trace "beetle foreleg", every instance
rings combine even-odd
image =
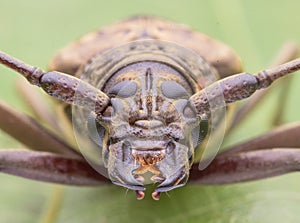
[[[46,123],[50,126],[56,131],[62,134],[62,130],[57,122],[55,115],[51,109],[49,109],[49,105],[46,103],[49,101],[46,101],[44,95],[41,95],[41,92],[36,92],[40,89],[34,89],[26,80],[22,79],[18,80],[17,79],[16,85],[17,89],[20,94],[19,94],[25,102],[27,106],[33,114],[33,117],[39,121]]]
[[[62,184],[84,186],[89,186],[98,185],[109,182],[109,180],[103,176],[99,174],[82,159],[68,158],[67,157],[46,152],[40,152],[25,150],[0,150],[0,172],[37,180],[42,181]]]
[[[3,102],[0,101],[0,128],[7,133],[13,137],[18,140],[29,148],[33,150],[46,151],[67,155],[70,157],[81,157],[81,155],[79,154],[71,147],[62,141],[31,118],[15,110]]]
[[[190,182],[194,182],[202,184],[228,184],[261,179],[279,175],[300,170],[300,149],[290,148],[271,148],[262,150],[242,152],[225,156],[218,156],[207,168],[202,171],[198,171],[198,165],[193,165],[190,175]]]
[[[225,150],[216,156],[215,160],[205,169],[202,171],[198,171],[198,164],[193,164],[190,174],[190,181],[202,184],[226,184],[253,180],[265,178],[291,172],[300,170],[300,143],[299,139],[300,131],[300,123],[294,123],[279,127],[268,133],[232,147]]]

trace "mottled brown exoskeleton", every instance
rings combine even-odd
[[[22,74],[31,84],[36,85],[53,97],[65,103],[58,103],[64,111],[66,125],[61,129],[54,120],[54,116],[37,110],[43,105],[32,105],[54,131],[46,129],[28,117],[18,113],[2,103],[0,107],[0,115],[8,118],[1,121],[1,128],[35,151],[23,150],[0,150],[0,170],[7,173],[44,181],[76,185],[96,185],[107,182],[108,177],[113,183],[136,191],[138,200],[144,198],[145,184],[154,183],[158,184],[151,197],[159,199],[160,194],[186,184],[187,180],[204,184],[223,184],[258,179],[298,170],[300,166],[300,152],[298,148],[299,124],[285,127],[243,144],[238,145],[216,155],[220,143],[215,143],[213,149],[209,148],[209,141],[221,141],[223,136],[225,115],[227,104],[249,97],[257,90],[268,87],[276,79],[300,69],[300,58],[254,74],[243,73],[239,58],[229,47],[203,34],[193,31],[185,26],[152,17],[135,17],[89,34],[61,50],[50,63],[49,73],[28,65],[4,53],[0,53],[0,62]],[[72,122],[74,126],[74,131],[80,153],[74,143],[63,139],[70,135],[68,126]],[[252,103],[257,103],[255,98],[242,108],[234,120],[238,120],[245,115],[245,107]],[[195,151],[203,155],[194,162]],[[294,56],[291,51],[280,63]],[[288,141],[279,141],[280,137],[290,137]],[[209,149],[207,157],[202,157]]]

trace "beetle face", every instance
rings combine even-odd
[[[199,125],[199,120],[189,103],[188,99],[191,95],[182,85],[184,81],[175,70],[163,64],[152,62],[140,62],[142,63],[133,64],[121,70],[115,75],[117,83],[107,92],[111,99],[111,106],[107,108],[103,115],[110,122],[102,122],[106,129],[105,146],[103,155],[105,164],[108,170],[108,174],[113,183],[124,186],[128,188],[140,191],[144,189],[144,185],[150,183],[159,183],[156,192],[167,191],[171,189],[185,184],[188,177],[189,168],[192,162],[193,152],[194,146],[192,134],[193,130]]]
[[[192,52],[172,43],[154,40],[147,40],[134,42],[118,47],[103,54],[97,55],[78,73],[82,72],[81,79],[102,90],[109,98],[109,105],[100,113],[92,112],[94,108],[85,106],[81,108],[73,107],[72,119],[74,126],[77,143],[82,153],[89,163],[100,173],[109,178],[113,183],[136,191],[138,199],[144,197],[145,184],[158,184],[153,196],[154,199],[158,199],[159,193],[184,185],[188,179],[190,167],[193,161],[194,150],[208,134],[212,134],[211,122],[214,126],[219,126],[220,120],[224,120],[218,109],[214,109],[208,121],[206,117],[197,115],[190,101],[191,96],[197,91],[212,83],[216,77],[214,70],[200,57]],[[204,165],[208,165],[210,159],[219,148],[214,142],[219,140],[207,140],[205,151],[201,149],[201,160],[204,156],[205,161]],[[219,97],[214,97],[218,101],[214,100],[219,106]]]

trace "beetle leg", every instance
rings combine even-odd
[[[198,164],[193,164],[190,174],[190,181],[205,184],[223,184],[260,179],[300,170],[300,142],[299,138],[300,134],[300,122],[296,123],[288,124],[277,128],[268,133],[232,147],[225,150],[216,156],[216,157],[208,167],[202,171],[198,171]]]
[[[49,151],[53,152],[67,155],[71,157],[80,157],[82,156],[71,148],[71,147],[64,143],[35,121],[31,118],[15,110],[3,102],[0,101],[0,128],[7,133],[16,139],[30,148],[34,150],[40,150]]]
[[[275,84],[269,88],[260,90],[260,91],[255,94],[251,97],[239,108],[234,117],[231,124],[230,129],[232,129],[244,119],[262,100],[268,93],[270,90],[280,86]],[[293,42],[287,42],[282,48],[272,63],[272,67],[274,67],[287,62],[296,58],[299,53],[299,48],[297,44]],[[280,84],[281,91],[280,93],[280,97],[279,101],[281,101],[280,105],[279,102],[276,110],[275,108],[276,114],[274,118],[274,124],[278,124],[280,121],[280,114],[282,114],[282,110],[286,106],[282,105],[282,104],[286,102],[287,93],[286,89],[289,89],[289,87],[291,83],[291,76],[287,76]]]
[[[74,144],[76,141],[74,137],[72,124],[65,118],[64,108],[71,106],[65,103],[64,106],[56,106],[54,110],[49,107],[49,103],[56,103],[56,102],[49,100],[49,102],[44,94],[43,96],[39,90],[32,87],[26,80],[22,79],[18,79],[16,85],[17,83],[17,89],[20,93],[21,98],[22,97],[26,104],[32,112],[35,120],[41,122],[48,127],[53,134],[59,138],[68,143],[76,150],[78,151],[77,144]],[[57,120],[61,120],[58,123]]]
[[[196,182],[200,184],[228,184],[261,179],[279,175],[300,170],[300,148],[270,148],[270,149],[242,152],[224,156],[221,155],[216,157],[214,161],[208,167],[202,171],[199,171],[197,165],[193,165],[190,175],[190,182]]]
[[[68,158],[63,156],[50,153],[46,152],[41,152],[26,150],[0,150],[0,172],[14,175],[36,180],[47,182],[71,185],[86,186],[100,185],[101,184],[110,182],[108,179],[101,175],[92,168],[86,161],[82,159]]]
[[[300,58],[294,60],[289,62],[270,69],[264,70],[253,75],[247,73],[237,74],[220,80],[212,84],[200,91],[191,96],[189,100],[194,107],[198,115],[205,114],[210,115],[211,110],[217,109],[224,106],[224,102],[227,104],[250,97],[253,93],[260,89],[263,89],[268,87],[277,79],[295,71],[300,70]],[[210,103],[214,105],[214,107],[210,107]],[[223,98],[223,100],[219,100]]]
[[[19,94],[25,102],[28,107],[29,107],[33,114],[36,119],[48,124],[54,129],[57,131],[61,132],[61,131],[60,127],[59,127],[53,112],[52,112],[47,103],[45,100],[45,98],[36,91],[37,89],[32,88],[32,86],[27,82],[23,79],[19,79],[18,81],[17,79],[16,85],[17,89],[20,94]]]
[[[85,82],[84,82],[77,78],[70,75],[54,71],[49,72],[45,72],[38,68],[33,67],[18,60],[0,51],[0,62],[6,66],[11,68],[24,76],[31,84],[36,85],[40,87],[48,94],[58,99],[71,104],[81,106],[88,109],[88,106],[95,110],[96,114],[101,115],[101,113],[107,106],[109,102],[109,97],[104,93],[98,89]]]
[[[287,76],[282,82],[284,83],[280,83],[280,90],[278,98],[278,101],[280,101],[280,103],[276,103],[276,107],[274,109],[274,114],[272,118],[272,123],[270,123],[274,126],[279,126],[279,125],[284,123],[283,118],[284,111],[287,107],[289,92],[290,92],[289,89],[291,89],[292,79],[293,81],[293,76]]]
[[[294,123],[286,124],[278,127],[269,132],[266,133],[260,136],[254,138],[242,143],[223,150],[222,154],[226,155],[227,154],[232,154],[240,152],[250,151],[263,149],[268,148],[279,148],[283,147],[292,148],[300,148],[300,122],[296,122]]]

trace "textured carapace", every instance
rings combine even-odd
[[[112,25],[100,29],[94,32],[88,34],[64,48],[55,56],[50,64],[49,69],[71,74],[75,74],[80,66],[86,64],[86,62],[96,54],[100,53],[129,42],[138,40],[149,39],[163,40],[176,43],[186,48],[194,51],[202,57],[211,65],[216,68],[220,76],[223,77],[242,72],[241,63],[239,57],[226,45],[202,33],[197,32],[184,25],[176,23],[156,17],[144,16],[136,16]]]

